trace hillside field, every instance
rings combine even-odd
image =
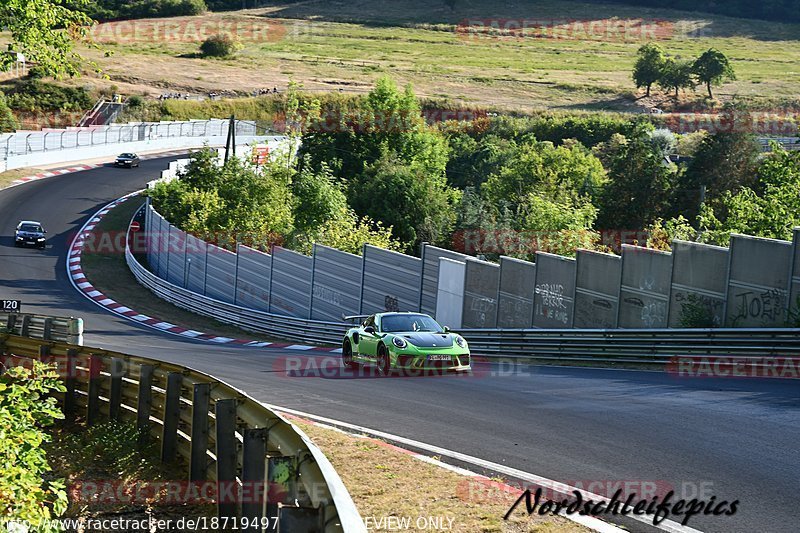
[[[290,79],[301,82],[307,90],[367,92],[381,74],[388,74],[402,83],[412,83],[418,95],[504,110],[530,111],[539,108],[638,111],[645,105],[673,108],[675,104],[659,89],[650,101],[639,100],[630,76],[636,51],[653,33],[633,31],[630,37],[599,35],[618,24],[636,25],[631,18],[658,25],[657,38],[667,52],[681,58],[692,58],[713,46],[730,57],[739,79],[719,87],[714,95],[722,101],[747,100],[765,109],[800,99],[800,26],[631,6],[551,0],[520,2],[501,0],[492,3],[460,1],[453,10],[440,1],[400,0],[390,1],[276,3],[271,7],[180,18],[131,22],[139,36],[121,23],[98,27],[93,32],[102,49],[86,49],[84,54],[96,61],[111,81],[89,74],[73,83],[119,86],[123,92],[157,94],[170,91],[197,93],[225,90],[247,92],[263,87],[285,89]],[[233,59],[205,59],[197,56],[200,34],[220,27],[235,28],[243,34],[242,49]],[[547,26],[546,36],[492,35],[467,30],[468,21],[499,25],[524,20]],[[703,98],[702,87],[682,98],[684,110]],[[600,30],[591,35],[581,32],[581,24],[593,21]]]

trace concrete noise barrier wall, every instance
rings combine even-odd
[[[466,267],[465,263],[446,258],[440,256],[438,270],[438,282],[437,307],[435,314],[437,321],[441,324],[457,329],[462,327],[462,316],[464,301],[464,289],[466,273]]]
[[[790,319],[793,323],[797,324],[800,317],[800,228],[794,228],[793,233],[793,259],[792,276],[789,299]]]
[[[704,326],[722,327],[725,322],[725,307],[727,287],[727,275],[729,260],[729,252],[727,248],[676,240],[672,244],[672,256],[673,260],[668,325],[674,327],[700,326],[689,321],[689,316],[696,316],[699,310],[710,322]]]
[[[312,258],[299,253],[280,247],[274,247],[272,258],[272,274],[270,294],[270,311],[300,318],[310,318],[311,294]]]
[[[315,320],[330,321],[341,321],[343,316],[356,315],[360,313],[360,296],[363,261],[362,257],[324,246],[314,244],[314,251],[312,296],[311,309],[311,318]]]
[[[360,314],[367,314],[386,311],[418,311],[420,299],[420,277],[422,273],[421,259],[365,244],[363,254],[364,268],[361,298]]]
[[[670,253],[635,246],[623,245],[622,258],[622,278],[620,296],[618,328],[663,328],[667,326],[672,264],[672,257]]]
[[[185,287],[186,283],[186,233],[174,226],[170,225],[169,228],[168,241],[169,245],[168,252],[169,256],[168,263],[167,281],[179,286]]]
[[[238,256],[236,282],[236,305],[262,311],[269,312],[270,298],[270,284],[272,269],[272,256],[268,254],[240,244],[237,249]]]
[[[497,328],[530,328],[533,323],[534,300],[536,283],[536,264],[527,261],[503,256],[500,260],[500,279],[498,297]]]
[[[201,239],[191,235],[187,235],[186,240],[186,283],[185,288],[200,294],[205,294],[207,244]]]
[[[615,255],[578,249],[576,257],[577,268],[576,283],[574,327],[580,328],[608,329],[617,327],[617,323],[619,307],[619,297],[622,262],[620,257]]]
[[[469,258],[466,262],[466,270],[464,288],[464,296],[462,318],[462,326],[466,328],[494,328],[497,321],[498,296],[500,277],[500,267],[496,264]]]
[[[464,262],[469,256],[456,252],[424,244],[422,250],[422,267],[420,311],[431,315],[435,315],[437,308],[438,287],[440,258],[447,258],[456,261]]]
[[[233,303],[235,296],[236,263],[237,257],[234,253],[214,245],[208,244],[207,251],[205,285],[206,295],[212,298],[228,303]]]
[[[730,245],[730,263],[727,296],[726,325],[733,327],[781,327],[785,325],[787,314],[789,281],[791,276],[792,246],[790,242],[740,235],[732,235]]]
[[[574,303],[576,264],[574,259],[537,251],[536,256],[536,282],[534,302],[534,317],[533,326],[540,328],[571,328],[574,314]]]

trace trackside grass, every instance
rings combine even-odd
[[[304,420],[291,417],[293,423],[300,427],[322,450],[344,482],[368,528],[372,531],[387,531],[394,524],[410,523],[410,531],[423,529],[420,525],[430,524],[432,519],[437,519],[452,531],[468,533],[483,532],[521,533],[526,532],[571,533],[591,531],[562,517],[533,515],[529,517],[519,507],[509,521],[504,521],[503,517],[519,494],[477,493],[472,497],[469,488],[469,478],[413,457],[384,442],[375,439],[350,435],[337,430],[312,424]]]

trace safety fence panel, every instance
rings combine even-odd
[[[672,255],[666,252],[623,244],[622,263],[622,274],[618,326],[622,328],[663,328],[667,326],[669,300],[672,266]]]
[[[232,252],[208,243],[206,259],[205,294],[210,297],[228,303],[233,303],[235,295],[236,265],[237,256]]]
[[[363,261],[362,257],[324,246],[314,244],[312,301],[311,306],[311,318],[315,320],[332,321],[342,320],[343,316],[360,314],[360,296]]]
[[[290,250],[275,246],[272,257],[272,274],[270,296],[270,311],[300,318],[310,318],[311,294],[312,258]]]
[[[462,319],[462,327],[469,328],[490,328],[495,327],[497,320],[498,297],[500,277],[500,266],[494,263],[468,258],[466,262],[466,268],[464,288],[464,297]]]
[[[268,254],[239,244],[236,283],[236,305],[268,312],[270,303],[270,285],[272,266],[272,256]]]
[[[153,218],[153,230],[155,234],[154,242],[155,246],[154,258],[155,262],[150,266],[156,274],[164,280],[167,274],[168,260],[168,248],[167,244],[168,238],[169,223],[158,213],[154,211]]]
[[[533,323],[534,300],[536,283],[536,264],[530,262],[510,257],[502,256],[500,260],[500,279],[498,301],[497,328],[530,328]]]
[[[437,309],[437,303],[439,272],[440,258],[444,257],[456,261],[465,261],[469,256],[456,252],[424,244],[422,250],[422,267],[421,288],[420,311],[434,316]]]
[[[786,325],[789,282],[791,277],[792,243],[784,241],[740,235],[732,235],[730,245],[730,260],[726,314],[728,327],[778,327]]]
[[[575,313],[573,327],[578,328],[596,328],[603,329],[616,328],[619,303],[620,279],[622,266],[620,257],[615,255],[584,250],[578,250],[576,256],[577,271],[576,278]]]
[[[364,262],[364,270],[360,311],[363,315],[386,311],[418,311],[420,299],[420,277],[422,273],[422,260],[396,252],[386,250],[369,245],[365,245],[363,254]]]
[[[669,309],[669,317],[668,326],[673,327],[723,327],[725,320],[725,306],[727,287],[727,275],[729,263],[729,252],[727,248],[676,240],[672,244],[672,276]],[[703,323],[698,323],[699,318]]]
[[[187,285],[186,252],[186,233],[174,226],[169,226],[169,247],[168,251],[169,255],[168,270],[167,281],[183,287]]]
[[[452,260],[445,257],[439,257],[438,282],[437,307],[435,311],[436,318],[439,323],[455,329],[462,328],[462,317],[464,301],[464,292],[466,272],[466,263]]]
[[[185,288],[200,294],[205,294],[206,270],[207,249],[208,245],[203,240],[192,235],[187,235],[186,240],[186,283]]]
[[[576,266],[574,259],[537,251],[536,256],[536,280],[534,304],[534,326],[540,328],[571,328],[574,314],[574,301]]]
[[[156,260],[155,239],[156,234],[153,229],[154,212],[150,204],[150,200],[148,197],[145,209],[145,220],[144,224],[145,242],[145,247],[147,264],[152,268]]]

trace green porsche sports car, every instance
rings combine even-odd
[[[346,317],[347,319],[364,318],[360,326],[349,329],[342,343],[342,359],[345,366],[350,367],[365,363],[375,364],[380,374],[385,376],[397,369],[413,371],[426,371],[430,370],[443,371],[468,371],[471,367],[469,347],[465,339],[441,326],[431,317],[422,313],[399,312],[387,312],[366,316]]]

